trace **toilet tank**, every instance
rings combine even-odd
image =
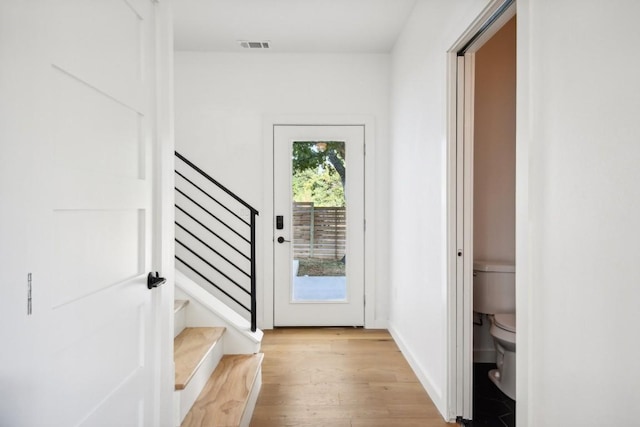
[[[500,262],[475,261],[474,266],[473,289],[473,311],[480,313],[492,314],[501,313],[515,313],[515,266],[512,264]]]

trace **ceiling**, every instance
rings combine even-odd
[[[269,52],[322,53],[385,53],[391,50],[417,0],[178,0],[173,2],[175,50],[230,52],[249,52],[238,44],[238,40],[253,41],[270,41]]]

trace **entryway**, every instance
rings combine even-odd
[[[364,326],[364,125],[275,125],[273,137],[274,232],[273,236],[274,266],[274,326]]]

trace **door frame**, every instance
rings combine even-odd
[[[274,329],[274,277],[273,224],[275,216],[273,201],[274,190],[273,185],[273,160],[274,126],[294,126],[307,125],[311,126],[334,125],[360,125],[364,127],[365,139],[364,168],[364,214],[366,226],[364,234],[364,328],[384,327],[375,316],[376,299],[375,262],[376,221],[375,208],[376,199],[375,190],[375,122],[374,117],[366,115],[271,115],[263,117],[263,158],[264,162],[263,177],[263,207],[262,251],[264,255],[259,263],[258,268],[262,271],[263,283],[262,295],[258,297],[261,302],[261,308],[258,313],[258,326],[262,329]]]
[[[151,325],[154,336],[154,347],[153,376],[154,388],[152,425],[173,427],[174,409],[175,368],[173,355],[175,259],[174,190],[175,169],[174,110],[173,90],[174,86],[173,69],[173,16],[171,10],[171,0],[152,0],[154,8],[155,32],[155,106],[153,113],[155,117],[152,153],[153,181],[152,199],[153,217],[153,229],[151,266],[154,271],[159,271],[167,280],[166,284],[155,289],[152,295],[152,312]]]
[[[473,392],[473,222],[473,164],[475,53],[507,22],[516,14],[516,0],[491,0],[484,9],[447,52],[448,79],[447,90],[448,99],[447,162],[447,280],[448,328],[448,397],[449,419],[471,420],[473,416],[472,410]]]

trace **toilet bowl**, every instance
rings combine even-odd
[[[494,369],[489,372],[489,377],[496,386],[511,399],[515,400],[516,393],[515,389],[516,383],[516,353],[516,319],[515,314],[496,313],[494,316],[490,316],[491,322],[490,333],[494,339],[496,350],[496,361],[497,369]]]
[[[474,266],[474,279],[473,283],[474,291],[474,311],[486,315],[491,323],[489,332],[493,339],[496,352],[496,362],[497,368],[489,371],[489,378],[502,392],[510,398],[515,400],[516,372],[516,355],[515,288],[515,268],[513,264],[475,261]]]

